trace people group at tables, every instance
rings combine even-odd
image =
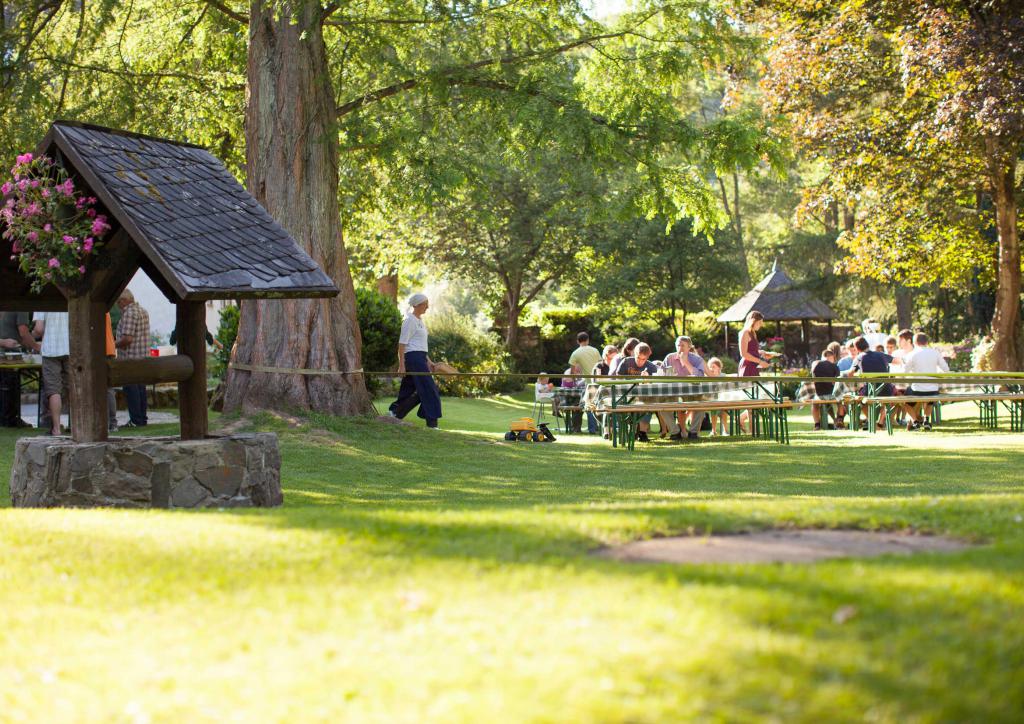
[[[661,359],[653,359],[652,346],[633,336],[620,345],[608,344],[600,350],[591,346],[588,332],[579,332],[561,387],[586,387],[587,380],[579,377],[624,376],[718,377],[723,375],[723,362],[716,357],[705,360],[688,336],[677,336],[674,350]],[[941,352],[930,345],[927,334],[904,329],[895,336],[881,335],[876,328],[842,344],[830,342],[810,368],[812,377],[840,379],[874,373],[898,373],[926,375],[950,371]],[[739,339],[739,376],[759,376],[779,354],[761,349],[758,333],[764,323],[763,315],[753,310],[747,317]],[[697,439],[707,413],[682,411],[672,414],[659,414],[662,433],[674,440]],[[930,382],[915,382],[905,386],[884,382],[869,387],[866,380],[854,385],[859,395],[931,397],[939,394],[939,384]],[[931,404],[917,402],[898,406],[892,414],[910,430],[930,429]],[[834,400],[838,383],[818,380],[813,386],[815,397]],[[728,435],[727,414],[712,413],[712,435]],[[648,442],[653,414],[644,414],[638,424],[637,441]],[[587,412],[589,434],[601,434],[601,423],[593,412]],[[553,391],[555,384],[545,375],[537,381],[538,394]],[[820,405],[812,405],[812,414],[815,430],[823,428]],[[581,411],[570,418],[569,425],[576,432],[582,431]],[[845,409],[839,404],[834,426],[845,427]],[[741,417],[741,430],[746,431],[751,415],[746,411]]]

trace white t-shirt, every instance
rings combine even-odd
[[[942,354],[938,349],[931,347],[915,347],[914,351],[904,357],[904,373],[909,375],[916,374],[930,374],[938,372],[949,372],[948,366]],[[939,385],[935,383],[911,383],[910,391],[923,392],[934,392],[939,390]]]
[[[415,352],[428,352],[428,335],[426,325],[421,319],[410,313],[406,317],[402,324],[399,343],[406,345],[406,351]]]
[[[69,355],[69,321],[67,312],[43,312],[42,317],[44,323],[43,336],[40,354],[45,357],[60,357]]]

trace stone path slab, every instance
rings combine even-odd
[[[971,547],[967,543],[947,537],[908,534],[895,532],[878,532],[847,530],[776,530],[745,534],[657,538],[601,549],[595,552],[600,557],[629,562],[660,562],[694,564],[723,563],[771,563],[776,562],[809,563],[825,559],[871,557],[891,554],[904,555],[928,551],[952,552]]]

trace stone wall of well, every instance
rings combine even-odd
[[[280,481],[280,456],[276,434],[252,433],[185,441],[171,437],[120,438],[100,443],[75,443],[69,438],[40,437],[22,438],[17,442],[10,486],[14,507],[84,507],[177,508],[275,506],[283,502]]]

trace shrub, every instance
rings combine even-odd
[[[448,362],[461,372],[510,372],[514,369],[512,359],[495,336],[484,333],[477,329],[469,318],[452,313],[445,313],[428,320],[431,360]],[[458,377],[452,378],[438,377],[437,381],[442,393],[455,396],[470,396],[488,393],[518,391],[522,389],[523,383],[516,377]]]
[[[237,336],[240,316],[240,308],[236,305],[232,304],[221,309],[219,315],[219,324],[216,337],[223,347],[222,349],[216,349],[214,355],[214,363],[211,367],[211,374],[216,377],[224,377]]]
[[[717,321],[716,316],[713,312],[706,310],[687,316],[686,323],[686,334],[690,336],[695,346],[707,351],[719,348],[722,343],[722,325]]]
[[[363,369],[369,371],[385,371],[394,369],[397,364],[397,347],[401,331],[402,317],[395,303],[388,297],[372,289],[358,288],[356,292],[357,317],[362,337],[362,361]],[[370,393],[376,393],[382,384],[377,376],[366,376],[366,383]]]
[[[605,337],[602,330],[598,327],[595,310],[588,308],[554,308],[545,310],[541,316],[541,329],[543,353],[542,369],[552,372],[560,372],[567,367],[569,355],[577,348],[576,334],[584,330],[590,334],[590,345],[600,349],[604,344]]]

